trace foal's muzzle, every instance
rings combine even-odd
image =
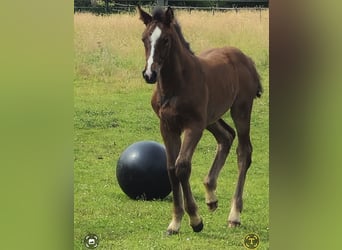
[[[156,83],[157,79],[157,75],[156,71],[152,71],[152,74],[149,76],[150,75],[146,74],[146,70],[143,70],[142,73],[143,77],[147,83],[152,84]]]

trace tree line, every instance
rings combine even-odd
[[[268,7],[268,0],[220,0],[187,1],[177,0],[152,0],[148,1],[144,0],[137,1],[131,0],[74,0],[74,7],[101,7],[115,6],[116,3],[121,4],[138,5],[136,4],[145,5],[154,5],[158,2],[167,3],[166,5],[179,6],[190,7],[188,6],[195,7],[257,7],[255,6],[262,7]]]

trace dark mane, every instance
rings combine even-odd
[[[194,55],[194,52],[191,50],[190,45],[185,39],[181,31],[181,28],[177,20],[176,20],[174,24],[175,29],[179,37],[179,38],[183,45],[190,53]]]
[[[173,23],[175,29],[181,42],[186,49],[192,54],[194,55],[194,52],[191,50],[190,45],[185,39],[182,33],[181,28],[177,20],[175,19]],[[164,14],[165,14],[164,10],[160,7],[155,7],[152,13],[152,19],[158,22],[163,22],[164,18]]]

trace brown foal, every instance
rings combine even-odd
[[[159,8],[150,15],[138,7],[140,18],[146,26],[142,38],[145,48],[146,63],[143,76],[147,83],[157,83],[151,102],[153,109],[160,120],[160,129],[167,153],[167,167],[173,195],[173,213],[171,222],[167,229],[168,234],[178,234],[185,209],[190,218],[190,224],[195,232],[200,232],[203,228],[203,222],[194,199],[189,181],[191,170],[191,160],[196,147],[205,129],[212,133],[218,144],[215,158],[208,174],[204,179],[204,184],[206,192],[205,200],[210,211],[214,211],[218,206],[218,200],[215,194],[218,176],[226,160],[235,136],[235,130],[224,122],[221,118],[229,109],[236,128],[238,140],[237,152],[238,164],[238,179],[228,218],[228,224],[231,228],[240,224],[240,215],[243,205],[242,195],[247,171],[251,163],[252,147],[250,139],[250,125],[251,113],[254,97],[261,97],[262,89],[258,73],[252,60],[238,49],[231,47],[218,48],[205,51],[198,56],[194,55],[182,34],[180,26],[174,17],[173,11],[170,7],[165,11]]]

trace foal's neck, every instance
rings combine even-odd
[[[194,66],[195,56],[193,56],[189,50],[183,46],[178,37],[174,37],[172,42],[172,46],[168,57],[160,71],[160,78],[158,82],[158,90],[168,95],[173,94],[176,92],[181,90],[186,82],[186,78],[187,74],[191,71]]]

